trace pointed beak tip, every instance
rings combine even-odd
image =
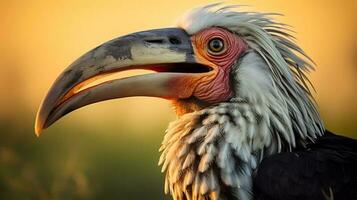
[[[40,136],[40,132],[35,132],[36,139],[37,138],[41,137]]]
[[[40,123],[36,123],[38,122],[36,119],[35,130],[35,135],[38,137],[40,137],[42,131],[42,127],[38,124]]]

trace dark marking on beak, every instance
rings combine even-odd
[[[131,59],[132,59],[131,48],[133,42],[132,42],[135,37],[136,36],[131,35],[127,36],[126,36],[119,40],[117,40],[112,43],[111,43],[106,46],[103,47],[108,51],[108,55],[114,56],[113,57],[118,60]]]

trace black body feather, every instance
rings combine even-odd
[[[263,159],[256,172],[254,178],[254,199],[259,200],[353,200],[357,200],[357,140],[352,139],[345,137],[336,135],[326,130],[325,134],[314,143],[309,144],[305,147],[296,148],[293,152],[288,152],[276,154]]]

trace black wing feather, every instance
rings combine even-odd
[[[292,152],[281,153],[270,156],[264,159],[259,166],[254,179],[254,195],[256,200],[318,200],[322,199],[341,200],[357,200],[357,141],[346,137],[336,135],[326,130],[324,137],[319,138],[315,143],[307,145],[307,147],[298,149]]]

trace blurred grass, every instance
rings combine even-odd
[[[33,130],[33,116],[23,113],[15,118],[0,120],[0,199],[10,200],[14,199],[33,200],[94,199],[171,199],[163,194],[163,177],[157,164],[159,156],[158,148],[167,125],[159,122],[154,125],[150,125],[143,134],[136,133],[140,129],[134,122],[110,127],[102,126],[101,130],[87,124],[79,123],[75,120],[70,123],[63,122],[53,127],[39,138],[35,137]],[[353,122],[348,126],[343,126],[341,130],[356,130]],[[351,131],[349,135],[344,132],[348,136],[357,137]]]
[[[45,200],[50,199],[54,200],[65,199],[168,199],[163,193],[163,178],[157,163],[159,155],[157,150],[160,144],[163,131],[162,127],[157,127],[155,133],[147,133],[151,137],[143,137],[126,130],[116,130],[111,134],[99,134],[95,131],[82,127],[53,128],[49,134],[45,134],[38,139],[33,135],[31,118],[21,119],[17,121],[0,121],[0,199],[34,199]],[[101,131],[110,132],[110,128]]]

